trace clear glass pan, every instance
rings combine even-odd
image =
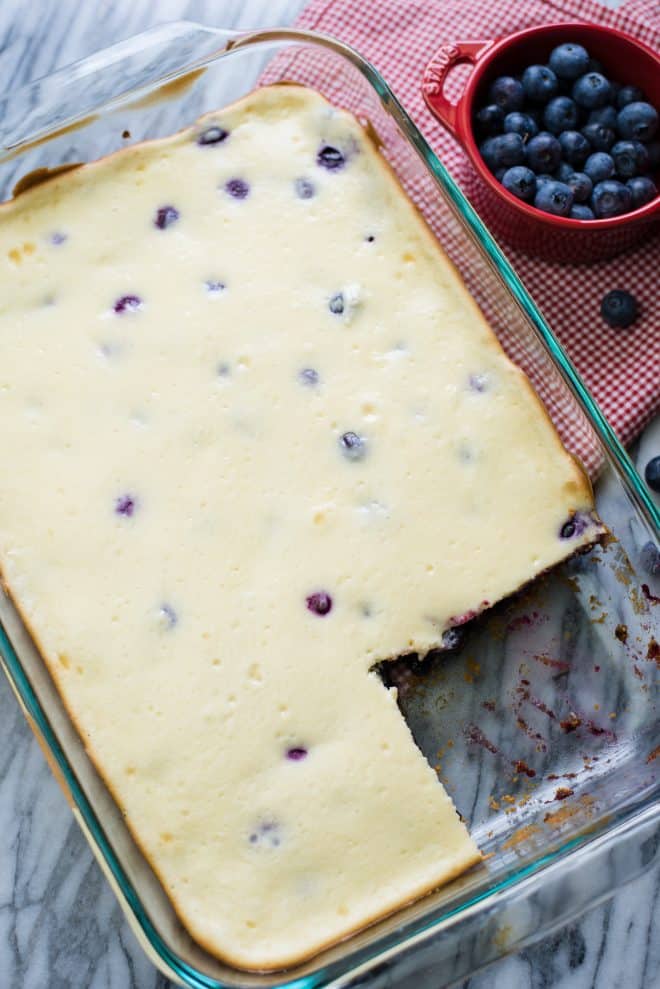
[[[502,953],[514,950],[586,908],[650,865],[660,850],[660,730],[658,718],[658,622],[653,613],[660,587],[643,569],[648,543],[660,540],[659,512],[620,444],[499,248],[379,74],[354,51],[330,39],[301,32],[273,30],[240,37],[179,22],[141,35],[36,82],[5,99],[0,114],[0,193],[4,199],[30,171],[90,160],[133,142],[170,133],[204,113],[233,101],[263,82],[284,79],[313,85],[334,103],[352,110],[368,127],[414,201],[423,205],[431,223],[508,352],[526,371],[569,446],[576,449],[597,479],[598,509],[616,539],[560,567],[474,623],[461,649],[419,667],[396,664],[387,676],[399,683],[400,705],[418,743],[445,783],[487,857],[484,866],[290,971],[264,974],[240,972],[209,956],[187,937],[153,874],[132,841],[115,804],[90,763],[39,656],[7,597],[0,600],[0,653],[5,671],[96,855],[147,951],[161,970],[185,986],[202,987],[418,986],[426,970],[438,985],[463,978]]]

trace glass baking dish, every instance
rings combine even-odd
[[[269,30],[241,36],[181,21],[146,33],[64,69],[5,98],[0,115],[0,191],[2,198],[66,165],[91,160],[136,141],[168,134],[264,83],[283,80],[308,84],[360,117],[414,201],[420,205],[508,352],[526,371],[570,448],[579,453],[595,478],[599,511],[615,538],[561,566],[472,623],[458,649],[423,663],[397,661],[382,675],[399,687],[399,703],[417,742],[449,790],[486,857],[484,864],[447,886],[286,972],[242,973],[203,952],[183,930],[159,884],[131,838],[116,805],[89,760],[33,644],[6,596],[0,601],[0,649],[4,670],[79,822],[142,944],[158,967],[179,984],[195,987],[351,987],[419,986],[426,972],[437,986],[460,980],[501,954],[518,948],[592,905],[651,864],[660,851],[660,736],[657,689],[660,659],[654,615],[660,580],[648,573],[660,535],[659,514],[639,476],[546,323],[486,229],[380,75],[353,50],[327,37],[290,30]]]

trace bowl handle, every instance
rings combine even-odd
[[[439,48],[428,63],[424,72],[422,84],[422,93],[429,108],[445,127],[457,136],[457,119],[459,103],[453,104],[445,96],[443,91],[446,78],[451,69],[462,63],[476,64],[485,51],[492,45],[493,41],[476,40],[446,44]]]

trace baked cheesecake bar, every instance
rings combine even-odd
[[[0,211],[0,415],[6,468],[0,476],[0,559],[5,585],[34,636],[80,735],[187,930],[206,950],[243,968],[269,969],[292,965],[455,876],[480,860],[480,854],[374,668],[385,660],[442,646],[444,634],[600,536],[589,483],[560,440],[524,375],[510,362],[452,266],[358,122],[311,90],[287,85],[264,88],[172,137],[126,149],[24,192]]]

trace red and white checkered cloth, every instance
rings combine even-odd
[[[514,4],[497,0],[329,0],[311,0],[295,26],[331,34],[352,45],[379,70],[466,194],[478,205],[476,177],[469,160],[455,139],[444,129],[425,106],[421,93],[421,74],[432,55],[443,43],[496,38],[539,23],[579,20],[602,23],[622,29],[656,49],[660,48],[660,3],[656,0],[629,0],[616,11],[607,9],[593,0],[522,0]],[[532,258],[503,244],[504,250],[622,441],[630,442],[660,407],[660,237],[656,235],[625,255],[587,266],[570,267]],[[599,313],[600,300],[612,288],[624,288],[633,293],[641,305],[641,317],[629,331],[608,329]],[[589,467],[594,468],[593,448],[585,436],[576,435],[574,423],[558,423],[568,445],[578,452]],[[467,67],[457,67],[449,81],[449,92],[461,88],[460,73],[468,74]],[[625,66],[619,74],[625,81]]]

